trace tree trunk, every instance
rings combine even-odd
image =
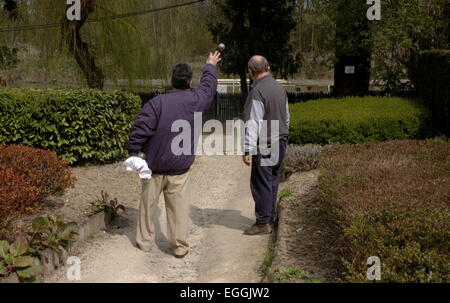
[[[446,48],[450,48],[450,22],[448,22],[444,32],[446,39]],[[450,2],[448,1],[447,0],[444,4],[444,20],[450,20]]]
[[[81,3],[81,21],[70,21],[65,18],[64,24],[62,26],[62,31],[63,37],[70,53],[73,55],[86,78],[89,88],[103,89],[105,76],[100,68],[96,64],[93,54],[90,52],[88,44],[84,42],[81,38],[80,32],[82,27],[91,13],[94,11],[94,4],[95,0],[83,0]]]
[[[239,74],[240,78],[240,83],[241,93],[245,95],[249,94],[248,93],[248,90],[246,74],[245,70],[242,71],[241,70]]]

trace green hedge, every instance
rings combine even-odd
[[[61,158],[72,164],[78,164],[88,162],[100,163],[114,160],[124,156],[124,147],[133,122],[141,107],[141,101],[139,97],[122,91],[108,92],[93,90],[47,90],[35,89],[9,88],[0,90],[0,142],[7,144],[15,144],[31,146],[53,151]]]
[[[443,132],[447,135],[450,135],[450,50],[432,50],[428,51],[425,51],[420,54],[418,64],[418,85],[417,89],[419,94],[424,100],[426,105],[430,108],[432,115],[434,124]]]
[[[412,139],[424,137],[428,131],[427,125],[429,114],[428,110],[414,100],[400,98],[382,97],[350,97],[342,99],[323,99],[290,105],[291,122],[290,129],[290,142],[297,144],[313,143],[317,144],[340,143],[362,143],[374,141],[385,141],[399,139]]]

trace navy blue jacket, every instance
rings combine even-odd
[[[202,73],[199,87],[195,89],[179,90],[181,89],[174,89],[162,95],[157,96],[146,103],[138,115],[133,127],[132,131],[129,136],[129,140],[125,147],[129,152],[129,156],[135,156],[140,152],[146,153],[146,161],[153,174],[178,175],[186,173],[195,160],[195,155],[194,136],[200,135],[201,129],[198,130],[199,134],[194,134],[194,112],[206,112],[213,101],[217,88],[217,70],[214,65],[208,64],[204,68]],[[172,140],[180,134],[182,130],[171,132],[172,125],[175,121],[180,119],[188,122],[191,128],[191,151],[190,155],[176,155],[171,151]]]

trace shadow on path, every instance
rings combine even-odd
[[[204,208],[200,208],[191,204],[190,211],[190,217],[194,225],[204,228],[211,228],[214,226],[223,226],[230,229],[243,231],[253,224],[254,220],[242,215],[241,216],[241,211],[235,210]],[[127,208],[126,213],[119,216],[113,224],[113,225],[108,228],[107,232],[111,234],[126,235],[133,247],[136,247],[136,229],[138,210],[133,208]],[[162,211],[160,207],[158,207],[155,214],[154,229],[155,227],[155,245],[163,252],[172,256],[172,250],[169,244],[166,236],[163,232],[161,226],[161,220]]]
[[[199,227],[210,228],[214,225],[218,225],[226,227],[230,229],[241,230],[243,231],[254,223],[254,220],[251,219],[242,215],[241,216],[241,211],[237,210],[222,209],[202,208],[196,207],[198,206],[191,205],[191,209],[190,216],[193,223]]]
[[[137,222],[138,210],[134,208],[127,208],[125,214],[121,214],[116,220],[113,225],[108,228],[107,232],[111,234],[126,235],[133,247],[137,248],[136,243],[136,228]],[[161,226],[160,219],[162,212],[160,207],[158,207],[155,214],[155,222],[154,226],[155,234],[155,245],[163,252],[167,254],[172,255],[172,250],[170,246],[166,237],[162,231]]]

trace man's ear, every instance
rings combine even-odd
[[[189,87],[192,88],[192,80],[190,80]]]

